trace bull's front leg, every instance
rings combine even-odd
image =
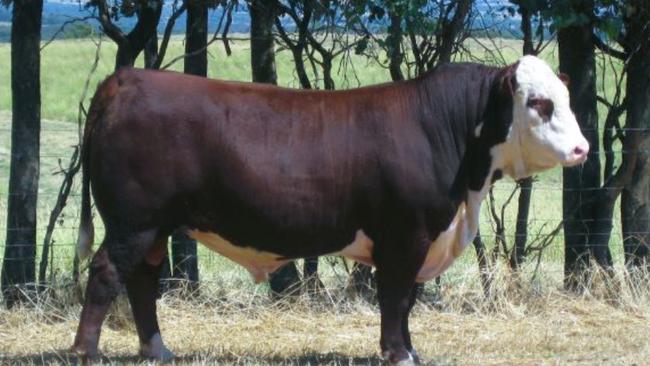
[[[381,335],[380,344],[382,353],[389,364],[402,366],[415,365],[417,361],[413,356],[414,351],[411,344],[410,335],[408,331],[408,317],[415,298],[415,279],[426,255],[426,244],[424,240],[411,241],[407,244],[403,242],[383,243],[375,247],[374,258],[377,269],[378,298],[381,315]]]
[[[416,283],[413,287],[409,296],[409,302],[406,314],[402,320],[402,332],[407,350],[411,355],[416,365],[420,363],[419,357],[415,349],[412,345],[410,333],[409,326],[408,322],[410,313],[417,299],[418,294],[421,288],[421,285]]]

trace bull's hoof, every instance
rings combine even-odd
[[[420,365],[420,359],[418,354],[416,350],[414,348],[409,352],[412,358],[415,365]]]
[[[150,340],[149,342],[141,344],[140,355],[145,358],[162,363],[166,363],[172,361],[175,357],[173,353],[165,346],[159,333],[156,333]]]
[[[96,345],[89,346],[88,344],[92,344],[92,342],[75,341],[75,344],[70,348],[70,352],[78,357],[83,358],[99,358],[99,353]]]
[[[75,345],[70,348],[70,352],[72,355],[72,357],[76,357],[80,360],[82,364],[87,364],[96,361],[100,359],[99,353],[96,348],[94,349],[90,349],[77,345]]]
[[[404,359],[398,360],[396,362],[395,357],[394,357],[389,354],[391,353],[385,352],[383,356],[386,361],[386,365],[391,366],[415,366],[419,365],[419,362],[415,361],[414,357],[412,353],[408,353],[408,357]]]
[[[415,362],[413,362],[415,361],[411,358],[407,358],[409,359],[405,359],[391,365],[398,366],[415,366],[419,364]]]

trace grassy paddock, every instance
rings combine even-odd
[[[426,365],[645,365],[650,354],[646,336],[650,330],[648,288],[634,288],[635,294],[625,287],[613,297],[606,295],[605,287],[594,286],[601,293],[590,293],[580,297],[568,296],[552,287],[541,288],[526,282],[515,284],[505,272],[495,271],[497,290],[494,299],[487,302],[478,288],[443,287],[443,304],[424,299],[415,306],[410,322],[414,345]],[[223,288],[207,285],[198,290],[189,301],[169,292],[158,303],[162,333],[167,345],[178,355],[175,364],[187,365],[234,364],[271,365],[280,364],[344,365],[353,364],[382,364],[378,345],[379,331],[379,314],[376,306],[361,299],[342,301],[345,289],[329,287],[329,292],[315,303],[305,296],[290,302],[271,303],[264,294],[230,286]],[[10,310],[0,309],[0,364],[68,364],[77,361],[67,351],[73,340],[80,308],[71,291],[59,287],[30,306]],[[112,308],[103,330],[100,345],[106,364],[139,364],[143,361],[137,357],[137,338],[126,301],[122,298]]]
[[[53,121],[76,121],[77,106],[96,51],[96,45],[89,40],[64,40],[53,42],[43,50],[42,57],[42,115],[49,121],[44,121],[42,129],[42,160],[41,187],[39,223],[45,223],[60,181],[59,177],[50,175],[57,169],[59,158],[65,163],[73,150],[69,147],[76,143],[75,127],[69,123]],[[561,218],[561,173],[559,168],[539,175],[532,202],[530,232],[533,236],[550,232]],[[233,45],[233,54],[227,58],[222,43],[216,42],[209,48],[209,77],[233,80],[250,80],[250,62],[248,42],[236,41]],[[339,88],[353,87],[387,81],[389,77],[387,70],[363,57],[352,55],[347,68],[339,69],[336,63],[334,77]],[[494,64],[515,61],[519,54],[522,44],[516,40],[497,39],[469,41],[468,47],[473,55],[462,54],[457,58],[462,61],[482,60]],[[8,176],[9,152],[9,133],[8,114],[0,114],[1,131],[6,132],[0,135],[0,172],[0,194],[6,194]],[[101,55],[97,70],[90,82],[89,99],[98,82],[112,72],[116,47],[111,41],[105,40],[101,47]],[[280,85],[298,87],[290,54],[286,51],[277,53],[277,66]],[[58,231],[64,235],[59,238],[58,245],[66,245],[72,242],[76,223],[78,204],[74,199],[66,212],[67,218]],[[11,101],[10,84],[10,68],[0,68],[0,110],[10,110]],[[511,180],[500,181],[495,190],[497,202],[503,202],[515,186]],[[183,53],[183,39],[175,36],[170,43],[167,61]],[[613,72],[604,72],[604,82],[598,84],[601,94],[613,95]],[[509,235],[513,233],[516,215],[516,206],[514,201],[504,213]],[[488,242],[494,240],[488,211],[484,209],[482,217],[482,231]],[[544,254],[558,261],[562,256],[561,235]],[[541,56],[557,67],[556,43],[551,43]],[[613,251],[617,259],[621,257],[620,242],[620,226],[614,228]],[[0,44],[0,64],[9,64],[10,49],[8,44]],[[176,70],[182,69],[182,60],[171,66]],[[5,210],[0,215],[0,229],[3,225]],[[0,230],[0,240],[5,230]],[[614,211],[618,217],[618,208]]]
[[[471,247],[442,278],[442,303],[430,299],[434,287],[428,285],[424,302],[417,306],[412,323],[414,341],[424,358],[442,364],[643,364],[650,352],[643,340],[649,330],[647,293],[633,298],[627,289],[614,298],[600,294],[588,294],[580,298],[569,297],[557,290],[562,284],[562,238],[561,232],[544,252],[536,275],[536,261],[529,261],[524,268],[520,287],[513,285],[501,271],[497,300],[487,303],[482,299],[474,251]],[[160,302],[162,326],[169,344],[181,357],[179,362],[188,364],[243,363],[265,364],[290,363],[362,364],[378,362],[378,311],[375,305],[360,301],[342,301],[348,274],[339,260],[321,260],[321,273],[329,291],[323,306],[303,300],[285,306],[268,303],[267,285],[254,285],[245,270],[201,247],[199,257],[202,286],[199,297],[184,302],[172,295],[166,295]],[[62,350],[71,344],[79,310],[76,300],[67,290],[79,214],[79,180],[55,232],[50,275],[56,280],[51,293],[32,307],[0,311],[0,363],[67,363],[66,355]],[[59,160],[65,165],[77,140],[76,107],[95,52],[94,44],[86,40],[54,41],[42,54],[43,117],[38,213],[38,243],[42,242],[46,224],[60,184]],[[550,232],[561,220],[561,169],[539,174],[533,195],[529,232],[532,237]],[[135,334],[122,301],[113,309],[101,343],[112,363],[137,363]],[[4,243],[10,144],[10,95],[9,68],[0,68],[0,243]],[[248,45],[237,41],[232,57],[226,57],[219,43],[210,48],[210,77],[250,81]],[[351,56],[356,73],[336,74],[337,87],[350,87],[388,81],[387,71],[359,56]],[[104,42],[98,70],[91,80],[90,95],[98,82],[112,71],[115,48],[111,42]],[[298,85],[289,53],[278,54],[277,66],[281,85],[294,86]],[[489,249],[494,245],[494,234],[490,215],[485,204],[481,219],[481,230]],[[507,61],[517,59],[519,42],[498,40],[498,44],[489,46],[501,50]],[[516,213],[516,198],[504,213],[509,244],[513,242]],[[496,203],[502,204],[515,186],[506,178],[495,186]],[[620,227],[617,219],[611,248],[618,264],[622,260]],[[169,58],[182,52],[182,40],[176,37],[170,44]],[[479,43],[470,45],[482,57],[496,63],[500,57],[486,53]],[[0,64],[9,65],[9,46],[0,43]],[[607,72],[600,93],[612,93],[612,74]],[[542,55],[554,65],[556,52],[553,45]],[[96,217],[97,241],[102,237],[101,221]],[[172,68],[182,68],[182,62]]]

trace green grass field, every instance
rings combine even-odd
[[[42,240],[46,223],[61,181],[61,176],[53,174],[59,170],[59,164],[66,164],[77,139],[77,110],[84,84],[90,72],[97,48],[91,40],[67,40],[53,42],[42,51],[42,113],[43,117],[41,154],[42,162],[39,198],[39,244]],[[529,228],[531,240],[549,233],[561,221],[561,170],[557,168],[539,175],[532,201]],[[234,41],[232,55],[227,57],[220,43],[214,43],[209,50],[209,77],[222,79],[250,81],[250,62],[248,44],[242,41]],[[351,55],[346,68],[335,67],[335,80],[338,88],[347,88],[389,81],[388,71],[380,65],[361,56]],[[54,269],[65,272],[70,266],[79,208],[78,190],[76,188],[55,234]],[[0,68],[0,132],[0,184],[0,195],[5,195],[7,190],[10,143],[10,68]],[[459,60],[482,59],[490,63],[513,62],[519,56],[520,43],[512,40],[497,40],[492,44],[478,40],[468,43],[474,57],[460,54]],[[98,82],[112,72],[116,47],[111,41],[103,41],[100,50],[100,60],[96,71],[92,76],[86,102],[86,106]],[[293,70],[293,62],[288,52],[280,52],[277,56],[279,84],[297,88],[298,82]],[[552,266],[554,270],[560,272],[563,255],[561,232],[553,241],[553,245],[544,251],[544,265]],[[246,277],[245,273],[222,258],[202,248],[201,262],[205,267],[230,268]],[[484,203],[481,225],[481,232],[488,245],[492,244],[495,237],[490,213]],[[509,179],[503,179],[494,188],[497,205],[501,205],[514,189],[514,183]],[[504,212],[509,244],[512,244],[516,215],[516,197]],[[461,272],[475,265],[474,251],[470,248],[446,277],[452,278],[455,271]],[[172,38],[166,60],[168,61],[181,54],[183,49],[182,38]],[[622,255],[620,248],[620,227],[616,225],[612,241],[612,248],[615,258],[619,259]],[[613,73],[605,73],[605,83],[598,83],[602,93],[613,94]],[[6,201],[0,199],[0,242],[4,242]],[[0,64],[9,64],[10,53],[9,44],[0,44]],[[555,45],[551,44],[541,56],[557,66]],[[182,70],[182,60],[171,66],[172,70]],[[211,277],[213,271],[207,270],[202,272],[203,277]],[[101,226],[101,221],[97,217],[94,224]],[[485,52],[489,47],[499,52]]]
[[[97,48],[92,41],[82,40],[73,40],[55,41],[42,51],[42,72],[41,76],[42,90],[42,114],[45,119],[67,121],[76,121],[78,103],[82,93],[84,83],[91,69]],[[221,43],[213,43],[209,48],[209,77],[228,80],[251,81],[249,47],[247,43],[242,41],[234,41],[232,46],[233,52],[230,57],[226,56]],[[369,65],[365,58],[353,55],[352,60],[358,79],[354,75],[355,71],[351,68],[344,74],[338,74],[336,78],[337,87],[342,88],[373,84],[388,81],[390,75],[376,65]],[[96,72],[91,80],[89,97],[91,97],[96,85],[113,71],[116,46],[109,40],[105,40],[101,46],[100,60]],[[282,86],[299,87],[298,80],[293,71],[293,63],[289,52],[280,52],[277,58],[276,64],[279,81]],[[10,67],[1,67],[0,72],[0,110],[11,110],[10,75]],[[164,64],[182,54],[184,45],[181,38],[172,38]],[[0,65],[10,65],[10,48],[8,43],[0,43]],[[181,60],[169,68],[178,71],[182,71],[183,64]],[[136,65],[142,66],[142,56]]]
[[[615,299],[591,293],[576,297],[561,292],[563,253],[561,231],[542,255],[538,275],[533,275],[537,262],[532,258],[525,264],[521,277],[512,276],[502,261],[495,271],[495,299],[486,300],[481,290],[475,254],[471,246],[443,277],[439,292],[443,301],[437,303],[429,290],[416,307],[411,322],[414,343],[424,361],[442,365],[488,364],[495,365],[542,365],[645,364],[650,353],[647,341],[650,289],[644,287],[633,293],[624,288]],[[266,284],[255,285],[246,270],[199,246],[200,294],[187,301],[168,293],[158,303],[161,326],[168,345],[181,356],[176,363],[195,365],[226,364],[380,364],[378,349],[379,319],[377,306],[362,301],[352,301],[346,296],[347,272],[339,259],[322,258],[320,274],[328,290],[317,304],[303,298],[295,303],[270,303]],[[80,310],[78,300],[68,286],[79,217],[79,178],[55,231],[50,272],[54,280],[51,292],[31,306],[10,310],[0,309],[0,364],[75,364],[65,350],[71,345]],[[95,55],[96,46],[89,40],[55,41],[42,52],[42,106],[41,165],[38,208],[38,262],[45,229],[62,177],[55,173],[65,166],[78,140],[76,120],[78,103]],[[530,240],[549,234],[562,218],[561,169],[557,168],[539,175],[534,189],[529,225]],[[142,364],[137,355],[135,330],[123,298],[112,309],[103,330],[100,346],[111,364]],[[0,250],[6,233],[6,200],[10,158],[10,67],[0,67]],[[209,76],[214,78],[250,81],[249,50],[245,42],[235,42],[232,56],[226,58],[221,43],[210,47]],[[349,68],[335,74],[337,87],[344,88],[389,81],[388,70],[359,56],[352,56]],[[484,49],[499,50],[508,63],[516,59],[521,45],[516,41],[498,40],[493,44],[479,40],[467,45],[479,59],[498,64],[502,56]],[[100,63],[90,82],[89,98],[98,82],[112,72],[115,46],[108,41],[102,43]],[[298,84],[288,52],[279,53],[277,63],[280,85],[294,87]],[[486,201],[481,216],[481,233],[489,249],[494,246],[494,229]],[[498,212],[515,185],[510,179],[501,180],[494,188]],[[512,245],[516,214],[516,197],[504,211],[508,244]],[[622,251],[617,208],[611,247],[620,274]],[[600,94],[613,95],[613,72],[605,72],[599,87]],[[182,53],[182,39],[173,38],[167,60]],[[10,51],[8,44],[0,44],[0,66],[9,65]],[[542,56],[557,67],[555,44],[551,44]],[[102,236],[101,219],[95,216],[96,248]],[[183,69],[180,61],[172,69]],[[473,59],[464,54],[460,59]]]

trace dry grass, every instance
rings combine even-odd
[[[552,287],[526,284],[517,285],[500,274],[495,285],[498,290],[493,300],[487,301],[476,288],[460,286],[442,287],[442,302],[432,302],[430,291],[416,306],[410,320],[413,339],[423,361],[438,365],[586,365],[601,364],[620,365],[647,364],[650,354],[647,336],[650,331],[650,298],[648,288],[635,288],[634,294],[625,284],[614,295],[601,284],[596,283],[594,292],[578,296],[566,294]],[[266,293],[249,289],[218,289],[206,284],[188,300],[169,292],[158,302],[163,336],[167,344],[178,356],[175,362],[181,364],[381,364],[378,348],[379,316],[377,306],[362,300],[344,300],[344,289],[332,290],[316,302],[305,296],[289,302],[271,303]],[[0,364],[67,364],[77,361],[65,352],[72,342],[80,309],[70,291],[60,287],[32,305],[11,310],[0,310]],[[104,327],[100,347],[104,352],[104,364],[136,364],[144,362],[137,357],[137,339],[126,302],[123,298],[114,306]]]

